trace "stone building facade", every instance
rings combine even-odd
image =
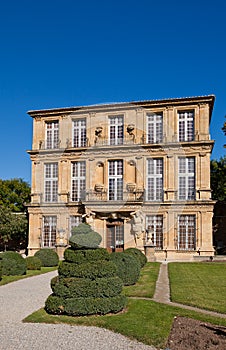
[[[70,237],[73,227],[85,221],[102,235],[102,246],[112,251],[120,251],[129,247],[136,247],[147,252],[151,251],[152,257],[157,260],[192,260],[197,257],[213,255],[212,236],[212,220],[214,203],[211,199],[210,178],[210,156],[214,142],[209,136],[209,125],[214,103],[214,95],[207,96],[106,104],[77,107],[29,111],[28,113],[33,119],[33,139],[32,150],[28,150],[32,163],[32,199],[29,205],[29,256],[33,254],[42,247],[55,248],[61,258]]]

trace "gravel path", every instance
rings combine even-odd
[[[42,349],[55,350],[134,350],[155,350],[155,348],[130,340],[123,336],[101,328],[63,325],[39,324],[22,323],[22,320],[31,313],[44,306],[45,299],[51,293],[50,284],[50,280],[57,272],[52,272],[45,274],[17,281],[0,287],[0,350],[38,350]]]

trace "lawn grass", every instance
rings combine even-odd
[[[161,263],[152,263],[148,262],[142,269],[141,272],[140,277],[138,281],[135,285],[124,287],[123,293],[127,296],[132,297],[147,297],[152,298],[154,294],[155,290],[155,287],[159,272],[160,264]]]
[[[42,267],[41,270],[27,270],[26,275],[7,276],[2,276],[2,280],[0,280],[0,286],[22,279],[38,275],[52,271],[56,270],[58,268],[56,267]]]
[[[173,320],[175,316],[182,316],[194,318],[206,322],[210,322],[214,324],[226,326],[226,319],[212,317],[205,314],[198,313],[180,308],[154,302],[150,300],[134,299],[128,299],[128,302],[126,311],[115,315],[95,316],[75,317],[50,315],[46,313],[44,309],[40,309],[26,318],[23,322],[42,323],[48,323],[57,324],[61,323],[73,325],[92,326],[105,328],[115,332],[123,334],[131,339],[135,339],[148,345],[152,345],[158,348],[164,349],[169,335]]]
[[[169,263],[168,267],[170,283],[171,297],[171,301],[193,306],[222,313],[226,313],[226,263],[208,262],[210,263]]]
[[[175,316],[181,316],[190,317],[205,322],[209,322],[218,325],[226,326],[226,319],[213,317],[209,315],[200,313],[185,309],[155,302],[151,300],[140,299],[139,297],[144,298],[152,297],[155,289],[155,282],[158,275],[159,263],[147,263],[142,270],[140,278],[137,284],[133,286],[124,287],[124,294],[134,298],[128,298],[127,306],[125,311],[114,315],[75,317],[61,315],[63,316],[49,315],[43,308],[37,311],[26,318],[23,322],[47,323],[51,323],[55,324],[62,323],[73,325],[92,326],[105,328],[124,335],[132,339],[135,339],[148,345],[152,345],[159,349],[164,349],[169,335],[173,320]],[[199,269],[205,269],[203,263],[198,263]],[[188,263],[188,271],[189,267],[193,271],[193,263]],[[190,293],[185,285],[183,293]],[[221,267],[218,263],[217,265],[221,271]],[[180,277],[184,272],[180,271]],[[218,274],[217,269],[214,274]],[[223,300],[222,304],[226,303]],[[178,268],[175,270],[178,272]]]

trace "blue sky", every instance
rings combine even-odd
[[[215,141],[212,158],[219,158],[224,155],[226,139],[221,130],[226,112],[226,60],[226,29],[225,24],[226,2],[217,0],[213,3],[201,0],[181,1],[154,1],[148,0],[132,1],[72,0],[56,1],[46,0],[33,1],[17,0],[0,1],[0,143],[1,155],[0,178],[5,179],[20,177],[30,183],[30,161],[26,150],[31,148],[32,136],[32,119],[26,114],[27,110],[92,104],[106,102],[113,102],[195,96],[214,94],[216,99],[211,126],[211,136]]]

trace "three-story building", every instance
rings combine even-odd
[[[74,227],[84,220],[102,235],[102,246],[112,251],[119,251],[129,247],[137,247],[143,251],[147,245],[152,247],[156,260],[171,259],[193,259],[197,256],[213,256],[212,237],[212,219],[214,203],[211,199],[210,178],[210,156],[214,142],[210,139],[209,125],[214,103],[214,96],[209,96],[107,104],[88,106],[31,111],[27,112],[33,119],[33,141],[32,150],[28,151],[32,162],[32,198],[29,208],[29,256],[33,254],[42,247],[55,248],[61,257]]]

